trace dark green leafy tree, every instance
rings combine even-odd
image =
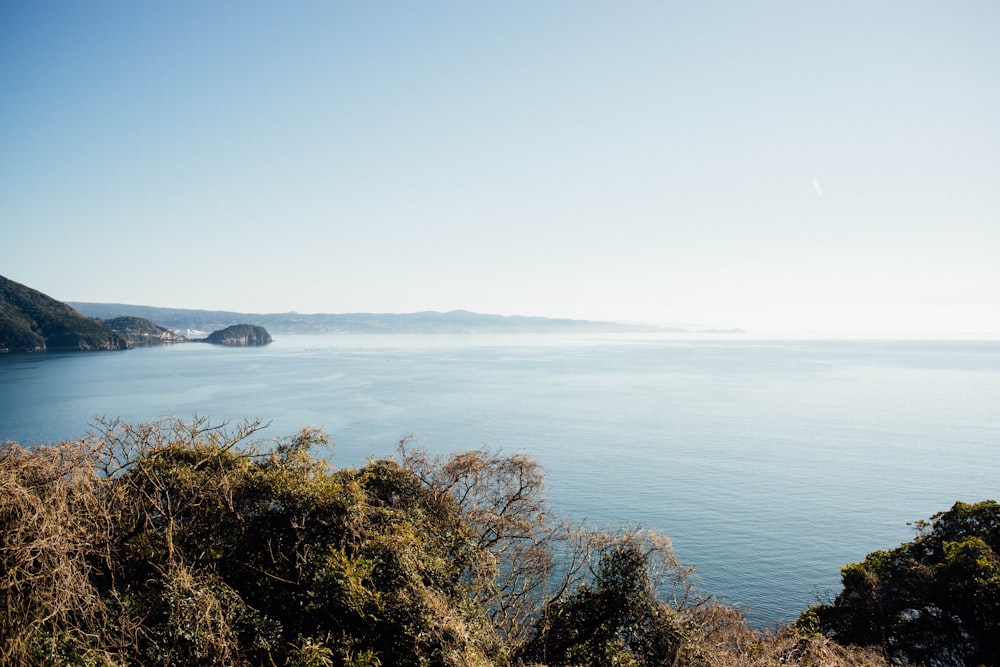
[[[571,595],[551,601],[537,623],[535,636],[525,647],[523,658],[528,661],[552,665],[591,665],[595,666],[632,665],[640,666],[675,665],[693,666],[710,664],[699,649],[695,640],[698,630],[674,607],[663,602],[649,571],[650,557],[649,545],[632,535],[604,548],[592,581],[579,586]]]
[[[993,500],[973,504],[957,503],[949,510],[917,524],[918,534],[914,540],[891,550],[873,552],[862,562],[849,565],[842,569],[843,589],[831,605],[820,605],[806,612],[798,623],[805,627],[813,627],[842,643],[881,647],[891,658],[940,667],[1000,664],[1000,505]]]

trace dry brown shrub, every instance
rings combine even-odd
[[[135,524],[136,494],[144,491],[126,473],[134,469],[137,461],[167,447],[217,441],[229,448],[256,431],[260,422],[241,423],[235,433],[197,418],[189,423],[174,419],[135,425],[118,420],[98,420],[95,435],[80,440],[29,448],[10,442],[0,445],[0,664],[124,664],[134,660],[139,645],[148,634],[142,615],[136,615],[134,605],[119,598],[115,583],[121,527]],[[209,629],[204,638],[211,653],[229,663],[231,633],[213,609],[215,604],[192,579],[186,587],[184,576],[170,578],[180,594],[187,590],[191,604],[184,612],[196,615],[184,620]]]
[[[203,534],[219,528],[218,517],[237,515],[232,476],[251,464],[253,450],[230,451],[261,428],[260,422],[247,422],[230,431],[197,419],[189,424],[175,420],[134,425],[118,421],[100,421],[95,437],[31,449],[9,442],[0,448],[0,664],[168,664],[247,664],[239,636],[253,621],[242,599],[206,564],[213,560],[198,550]],[[502,662],[506,650],[476,638],[498,630],[511,650],[526,641],[552,601],[562,600],[595,574],[602,555],[627,543],[642,555],[660,602],[669,605],[669,622],[680,642],[675,665],[742,667],[889,667],[878,653],[839,645],[821,636],[807,636],[788,628],[772,632],[755,631],[740,612],[696,594],[693,571],[677,562],[668,538],[652,530],[594,530],[555,519],[545,499],[540,466],[528,457],[480,450],[439,457],[405,445],[400,452],[403,465],[428,487],[453,501],[480,557],[466,564],[466,583],[473,585],[473,597],[462,604],[482,604],[490,618],[468,612],[418,576],[410,588],[422,631],[420,645],[454,647],[435,657],[442,663],[465,666]],[[122,542],[146,534],[129,549],[150,548],[147,571],[138,580],[121,567]],[[392,552],[403,558],[412,551],[397,544]],[[407,572],[422,573],[420,563],[405,563]],[[362,651],[357,661],[374,658],[374,653]],[[371,512],[361,512],[357,520],[371,520]],[[304,466],[319,466],[305,456]]]
[[[399,450],[402,465],[417,476],[431,491],[452,496],[463,520],[470,527],[477,557],[471,564],[468,574],[479,588],[479,601],[488,611],[495,625],[509,641],[516,643],[524,640],[529,632],[531,620],[546,596],[545,590],[556,564],[552,548],[554,543],[569,536],[565,526],[554,520],[545,498],[542,469],[536,461],[522,454],[505,455],[485,449],[454,453],[446,457],[434,455],[404,439]]]
[[[56,660],[63,654],[88,654],[93,661],[102,650],[90,638],[104,634],[100,631],[108,623],[108,610],[92,583],[92,570],[104,547],[109,522],[97,490],[103,484],[94,467],[94,441],[82,440],[28,450],[14,443],[7,443],[0,450],[0,618],[0,660],[5,664],[31,664],[43,659]]]
[[[804,637],[791,630],[784,630],[761,639],[762,656],[759,661],[751,664],[767,667],[782,665],[790,665],[800,667],[889,667],[890,663],[876,651],[864,648],[843,646],[823,636],[812,636]]]
[[[731,607],[712,603],[696,610],[689,616],[701,632],[699,641],[713,664],[729,667],[890,667],[890,663],[878,652],[863,648],[842,646],[823,636],[803,633],[792,627],[784,627],[774,631],[754,630],[741,612]]]

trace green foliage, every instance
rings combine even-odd
[[[638,541],[630,537],[603,552],[593,582],[581,585],[571,596],[550,602],[538,624],[535,636],[525,649],[524,656],[527,660],[552,665],[587,665],[611,667],[617,665],[654,666],[663,664],[690,666],[709,664],[689,637],[696,629],[685,623],[678,611],[659,600],[656,589],[648,571],[649,559]]]
[[[334,653],[324,642],[305,636],[292,645],[286,664],[289,667],[331,667],[335,666]]]
[[[266,665],[300,667],[454,666],[551,664],[770,667],[774,665],[825,665],[829,667],[886,667],[878,658],[839,647],[824,638],[791,631],[763,636],[750,630],[741,614],[695,594],[689,569],[679,565],[665,536],[641,530],[592,531],[555,519],[544,501],[541,470],[530,457],[477,450],[439,458],[405,445],[398,459],[373,460],[361,468],[336,469],[312,452],[328,438],[313,428],[268,444],[255,440],[261,422],[216,426],[197,418],[137,424],[107,419],[88,439],[29,450],[10,442],[0,448],[0,610],[0,664],[157,665]],[[970,618],[995,619],[996,547],[968,516],[975,533],[961,532],[938,548],[942,564]]]
[[[12,616],[0,631],[0,639],[19,639],[17,656],[82,655],[97,648],[125,664],[190,665],[217,664],[374,664],[413,665],[488,664],[499,649],[495,633],[461,577],[471,554],[470,537],[450,497],[424,486],[413,473],[392,460],[375,461],[361,469],[331,470],[324,460],[311,457],[309,449],[327,441],[320,431],[306,430],[265,450],[247,442],[260,424],[241,424],[232,432],[197,420],[193,424],[139,425],[108,422],[99,438],[73,451],[89,471],[72,484],[62,484],[66,470],[36,465],[41,455],[58,464],[67,446],[32,453],[9,445],[5,451],[9,472],[20,477],[21,497],[48,488],[47,494],[3,513],[5,534],[25,554],[40,539],[53,544],[49,561],[40,560],[41,573],[22,571],[23,585],[0,587],[10,610],[21,604],[23,618],[44,617],[46,605],[61,603],[66,613],[47,625],[27,626]],[[20,535],[35,522],[14,515],[16,509],[39,512],[53,493],[60,493],[62,511],[49,522],[62,540],[56,544],[49,535]],[[73,569],[62,572],[67,551],[80,554]],[[94,619],[81,629],[84,601],[90,602]],[[86,630],[77,646],[64,645],[75,628]],[[33,601],[43,583],[51,589],[42,600]],[[58,587],[65,576],[75,585]]]
[[[42,293],[0,276],[0,352],[37,352],[60,349],[79,350],[102,350],[125,349],[130,346],[123,337],[93,320],[84,317],[67,305]]]
[[[929,522],[919,522],[917,538],[892,550],[872,552],[863,562],[849,565],[842,569],[843,589],[832,604],[814,607],[800,619],[800,624],[820,631],[844,643],[881,647],[892,657],[930,665],[950,666],[1000,664],[1000,505],[993,500],[974,504],[956,503],[950,510],[934,515]]]

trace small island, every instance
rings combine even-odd
[[[211,333],[204,341],[209,343],[228,346],[263,346],[273,342],[273,338],[266,329],[258,325],[244,324],[236,324]]]

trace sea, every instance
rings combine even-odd
[[[218,423],[260,418],[270,425],[259,434],[265,439],[280,438],[310,425],[327,431],[332,443],[323,453],[336,466],[361,466],[371,457],[390,456],[403,438],[440,453],[480,448],[531,454],[544,467],[549,501],[559,514],[598,527],[630,526],[656,529],[670,536],[679,559],[696,570],[701,590],[741,609],[758,628],[789,622],[814,603],[830,601],[840,588],[840,567],[914,538],[914,523],[961,502],[1000,498],[1000,340],[787,340],[745,336],[630,334],[343,335],[282,335],[266,348],[231,348],[191,343],[118,352],[0,355],[0,440],[36,445],[81,437],[102,417],[139,421],[200,416]]]

